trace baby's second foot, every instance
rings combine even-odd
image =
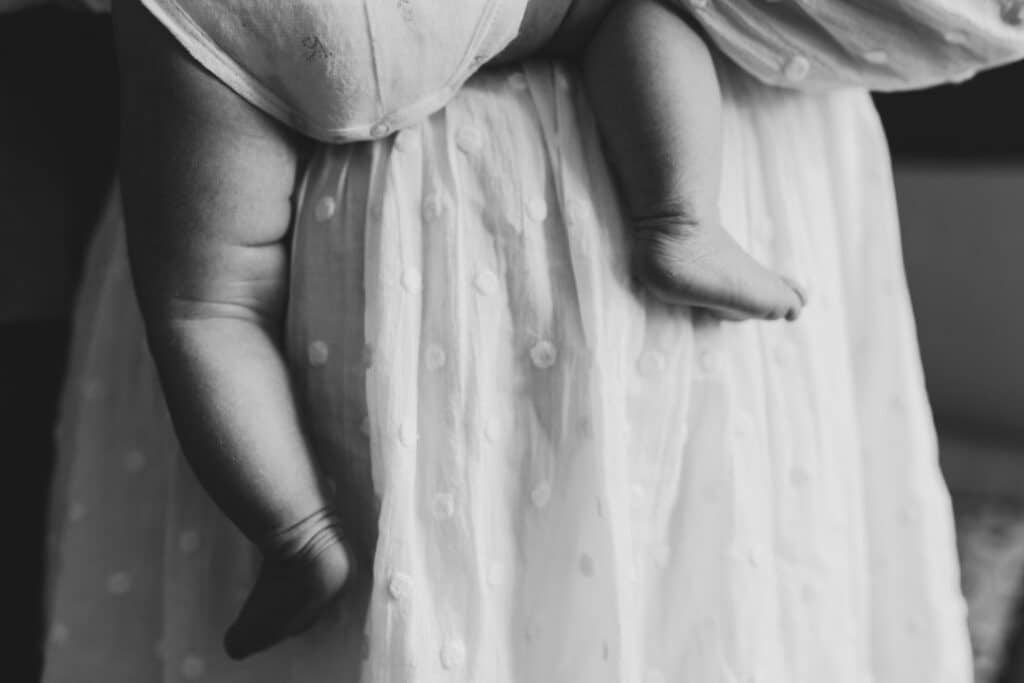
[[[264,560],[255,584],[239,615],[226,634],[224,645],[230,657],[240,659],[264,650],[311,627],[324,610],[339,594],[349,579],[352,567],[350,555],[343,543],[338,520],[329,511],[320,511],[278,535],[265,549]]]
[[[796,320],[806,302],[805,292],[795,282],[764,267],[751,257],[727,232],[717,225],[686,223],[674,217],[670,219],[649,219],[636,223],[632,259],[634,277],[666,303],[706,308],[729,320],[761,319],[774,320],[779,319]]]

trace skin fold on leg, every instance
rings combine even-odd
[[[236,526],[265,553],[264,568],[226,643],[229,654],[240,657],[265,648],[309,625],[346,582],[352,564],[302,426],[280,344],[288,282],[287,239],[303,140],[247,103],[192,60],[136,0],[116,4],[115,22],[122,76],[122,179],[131,266],[150,344],[184,454],[203,486]],[[798,290],[751,259],[718,225],[713,208],[717,192],[720,149],[717,118],[720,106],[714,69],[704,43],[680,18],[652,0],[617,3],[599,24],[582,55],[584,71],[612,163],[634,218],[638,276],[667,301],[710,308],[728,317],[794,317],[801,303]],[[538,42],[561,28],[562,10],[545,14],[545,30],[532,31]]]
[[[262,650],[308,626],[344,586],[352,564],[301,424],[280,344],[288,278],[287,241],[302,141],[239,98],[185,54],[156,21],[136,2],[115,3],[115,22],[122,82],[122,182],[131,266],[150,345],[184,454],[203,486],[231,520],[264,554],[259,580],[225,642],[229,654],[238,658]]]

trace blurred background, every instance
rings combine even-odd
[[[928,389],[938,429],[943,470],[954,498],[964,591],[968,601],[977,683],[1024,683],[1024,602],[1020,599],[1024,573],[1024,263],[1024,63],[984,74],[967,83],[919,92],[875,97],[892,149],[907,274],[913,300]]]
[[[6,471],[2,518],[6,521],[3,561],[10,616],[3,645],[5,661],[0,680],[18,683],[38,680],[46,493],[53,465],[52,431],[68,344],[70,310],[83,251],[110,187],[116,151],[116,86],[109,19],[83,12],[45,9],[0,16],[0,416],[0,451]]]
[[[931,398],[940,435],[943,468],[953,494],[978,683],[1024,683],[1024,434],[1024,304],[1024,64],[983,75],[965,84],[916,93],[879,96],[876,100],[892,145],[907,267]],[[4,517],[7,521],[6,586],[12,596],[7,645],[13,682],[37,679],[46,493],[53,460],[52,430],[68,344],[68,319],[84,249],[110,187],[116,152],[116,88],[109,22],[102,16],[43,8],[0,18],[0,400],[7,483],[18,494],[4,496]]]

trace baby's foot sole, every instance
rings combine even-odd
[[[350,554],[342,540],[339,523],[328,513],[317,513],[290,530],[292,536],[278,547],[267,552],[257,580],[238,616],[225,635],[224,646],[229,657],[240,659],[267,649],[288,638],[308,630],[331,602],[337,597],[349,579],[352,568]]]
[[[660,220],[639,222],[634,236],[633,271],[635,278],[661,300],[669,304],[691,306],[707,309],[728,320],[797,320],[806,302],[806,294],[803,288],[791,279],[773,272],[756,261],[722,228],[709,225],[683,224],[679,220]]]

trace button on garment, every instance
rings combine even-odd
[[[787,80],[794,82],[798,82],[806,79],[811,69],[811,63],[804,55],[794,55],[784,64],[783,72]]]

